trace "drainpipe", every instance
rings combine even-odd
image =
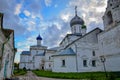
[[[78,62],[77,51],[77,46],[75,42],[74,46],[75,44],[75,48],[76,58],[76,70],[78,73]]]

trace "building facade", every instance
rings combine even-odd
[[[38,62],[39,64],[43,60],[44,64],[40,64],[43,65],[45,70],[51,70],[54,72],[89,72],[100,71],[104,71],[104,67],[103,62],[105,63],[106,69],[108,71],[120,71],[120,49],[120,34],[119,36],[120,28],[120,1],[118,0],[108,0],[108,4],[104,15],[103,18],[104,27],[105,29],[103,30],[96,28],[93,30],[87,33],[86,32],[87,28],[83,19],[78,16],[77,11],[77,7],[75,7],[75,16],[71,19],[70,24],[71,30],[71,34],[67,34],[64,38],[59,45],[59,49],[58,47],[57,49],[52,51],[47,49],[47,47],[45,52],[44,58],[41,58],[42,60]],[[41,68],[39,65],[39,69],[41,69]],[[35,55],[35,52],[34,53]]]
[[[48,50],[46,46],[42,46],[41,42],[42,40],[41,36],[39,34],[37,38],[36,37],[37,43],[37,45],[31,46],[30,47],[30,51],[23,51],[20,56],[20,63],[19,68],[22,69],[24,68],[32,70],[39,69],[45,70],[43,69],[47,70],[51,70],[52,65],[51,56],[52,55],[54,54],[56,50],[49,49]]]
[[[4,14],[0,13],[0,80],[7,78],[9,78],[13,75],[14,65],[14,59],[16,51],[14,44],[14,30],[8,29],[4,29],[2,23],[3,25],[3,15]]]

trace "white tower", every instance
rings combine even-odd
[[[42,39],[40,35],[40,33],[36,39],[37,41],[37,45],[40,46],[41,46],[41,43]]]
[[[120,23],[120,0],[108,0],[108,4],[104,15],[103,17],[103,21],[105,28],[105,30],[108,30],[114,27],[119,23]]]
[[[75,6],[75,17],[73,17],[71,21],[70,22],[70,23],[72,34],[84,35],[86,32],[86,26],[84,24],[83,18],[82,20],[77,14],[77,6]]]

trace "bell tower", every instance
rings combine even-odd
[[[117,23],[120,23],[120,0],[108,0],[108,2],[106,10],[103,17],[103,22],[105,30],[109,30],[119,24]]]

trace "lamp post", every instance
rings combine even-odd
[[[107,73],[105,64],[106,58],[104,56],[100,56],[100,59],[103,64],[104,70],[106,76],[107,78]]]

